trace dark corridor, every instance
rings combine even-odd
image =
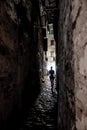
[[[28,96],[26,96],[27,98],[27,102],[28,103],[22,104],[26,106],[23,106],[21,111],[19,111],[14,108],[15,109],[13,113],[11,115],[6,121],[6,123],[2,124],[0,130],[7,130],[5,129],[14,130],[30,130],[34,129],[34,130],[38,129],[43,130],[57,130],[57,99],[56,82],[55,83],[53,90],[52,92],[51,88],[50,81],[48,76],[45,76],[44,78],[44,82],[42,84],[40,91],[35,93],[34,91],[31,95],[30,93],[30,91]]]
[[[46,75],[45,77],[45,81],[42,85],[40,92],[37,96],[37,98],[35,100],[34,104],[32,104],[27,113],[27,115],[23,122],[23,124],[21,124],[19,130],[26,130],[33,129],[37,130],[35,129],[48,130],[56,130],[57,128],[57,93],[54,85],[54,89],[52,93],[51,89],[50,82],[48,77]]]
[[[7,130],[5,129],[14,130],[33,130],[31,129],[54,130],[58,129],[61,130],[75,130],[76,124],[76,118],[75,93],[75,79],[74,75],[78,73],[74,70],[75,65],[74,56],[74,49],[75,41],[73,36],[76,35],[74,31],[75,29],[76,31],[79,29],[76,29],[78,23],[78,19],[80,12],[83,8],[81,2],[79,8],[75,7],[77,14],[74,23],[71,15],[73,10],[75,11],[73,7],[74,1],[69,0],[65,1],[66,0],[32,0],[0,0],[0,130]],[[49,32],[49,35],[54,34],[56,55],[55,57],[51,55],[51,60],[56,62],[56,81],[55,85],[56,87],[52,93],[48,77],[45,77],[45,82],[42,81],[44,74],[45,76],[46,67],[48,60],[48,56],[47,54],[48,50],[47,45],[48,47],[48,41],[47,32]],[[50,27],[50,24],[53,24],[53,31]],[[77,51],[75,55],[79,61]],[[83,108],[78,110],[82,112]],[[81,121],[83,123],[83,117]],[[86,78],[85,74],[84,81]],[[52,39],[50,43],[52,43]],[[51,54],[53,54],[51,50]],[[77,71],[79,67],[77,67]],[[43,29],[45,32],[44,34]]]

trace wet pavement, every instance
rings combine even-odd
[[[30,130],[34,129],[37,130],[35,129],[48,130],[57,130],[57,92],[55,87],[56,85],[54,87],[53,92],[51,89],[50,81],[48,77],[46,76],[44,79],[43,85],[41,89],[40,94],[38,96],[36,101],[29,110],[28,114],[27,112],[27,117],[25,118],[21,127],[20,130]]]

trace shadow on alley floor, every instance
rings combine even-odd
[[[38,129],[43,130],[57,130],[57,108],[58,110],[57,105],[57,92],[55,87],[56,85],[56,83],[55,83],[53,91],[51,89],[50,81],[48,76],[45,76],[44,79],[44,83],[43,81],[42,86],[35,99],[35,97],[32,97],[36,95],[32,95],[32,92],[29,99],[29,102],[27,98],[27,102],[28,101],[24,111],[26,112],[20,112],[19,110],[19,112],[15,110],[14,115],[12,114],[10,118],[10,120],[6,121],[6,124],[5,125],[1,123],[1,125],[0,129],[1,130],[7,130],[5,129],[14,130],[30,130],[34,129],[34,130]],[[30,94],[27,91],[28,95]],[[33,103],[30,103],[30,101],[33,102]],[[29,107],[29,108],[27,107],[28,105]],[[2,127],[3,125],[3,128],[1,128]],[[34,102],[33,101],[34,99]]]
[[[56,84],[56,82],[53,90],[53,92],[52,92],[49,78],[50,77],[46,76],[45,75],[44,80],[40,93],[37,98],[36,102],[32,105],[31,109],[28,111],[26,119],[25,118],[23,124],[20,128],[20,130],[30,130],[34,129],[37,130],[35,129],[48,130],[56,130],[57,128],[57,93],[55,88]]]

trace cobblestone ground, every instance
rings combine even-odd
[[[41,90],[40,94],[39,94],[37,99],[35,103],[34,103],[32,107],[29,111],[27,115],[27,117],[24,121],[23,127],[22,125],[20,129],[21,130],[29,130],[33,129],[37,130],[35,129],[48,130],[56,130],[57,128],[56,129],[57,119],[57,93],[54,85],[54,89],[53,92],[52,92],[49,79],[47,76],[43,79],[45,79],[45,82],[44,82],[42,87]]]

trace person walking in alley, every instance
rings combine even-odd
[[[49,75],[51,86],[52,92],[53,90],[54,83],[55,75],[55,70],[54,72],[52,65],[49,71]]]

